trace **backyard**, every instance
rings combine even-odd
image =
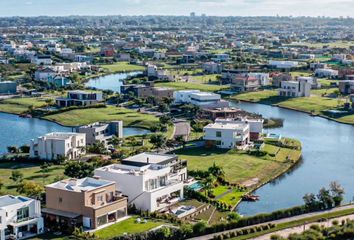
[[[133,65],[127,62],[117,62],[117,63],[105,65],[100,65],[105,69],[106,69],[110,72],[114,73],[123,72],[143,71],[145,70],[145,67],[137,65]]]

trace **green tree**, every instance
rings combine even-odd
[[[344,189],[338,182],[334,181],[330,183],[330,187],[331,195],[332,195],[335,206],[339,206],[343,200],[343,196],[345,192]]]
[[[212,166],[208,168],[208,172],[214,176],[218,178],[223,178],[225,175],[225,173],[222,167],[219,166],[214,162]]]
[[[151,144],[153,144],[155,148],[159,149],[165,146],[166,144],[166,137],[161,134],[155,134],[150,136],[150,140]]]
[[[24,182],[20,184],[17,188],[17,192],[18,192],[21,194],[23,194],[29,197],[39,199],[44,192],[44,187],[41,185],[33,181],[24,181]]]
[[[78,178],[78,179],[92,176],[93,175],[94,167],[88,163],[76,161],[70,161],[66,163],[64,173],[65,175],[70,177],[73,178]]]
[[[41,165],[40,168],[41,170],[40,171],[42,174],[43,184],[45,180],[45,179],[47,175],[46,175],[49,171],[49,165],[46,163],[45,163]]]
[[[7,147],[8,153],[15,154],[13,153],[18,153],[19,152],[19,148],[18,150],[17,146],[9,146]]]
[[[29,153],[30,151],[30,146],[26,145],[23,145],[22,147],[21,145],[19,149],[21,153]]]
[[[16,183],[21,182],[22,182],[23,178],[23,176],[24,176],[22,172],[18,170],[14,170],[11,172],[11,176],[8,178],[10,179]]]
[[[206,222],[202,221],[199,222],[194,225],[193,226],[193,232],[196,234],[203,234],[205,231],[207,226]]]

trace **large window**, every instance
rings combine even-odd
[[[25,208],[18,209],[17,212],[17,221],[22,221],[28,218],[29,216],[29,207],[23,207]]]
[[[107,223],[107,215],[103,215],[103,216],[97,218],[97,226],[101,226]]]

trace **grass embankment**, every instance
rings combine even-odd
[[[342,99],[338,99],[326,97],[321,96],[324,94],[328,94],[333,93],[334,89],[329,89],[313,90],[311,97],[286,98],[278,96],[277,90],[267,90],[256,92],[252,92],[235,95],[230,98],[236,100],[253,102],[277,106],[300,111],[317,115],[329,118],[325,112],[329,110],[338,109],[339,104],[341,107],[345,101]],[[330,118],[339,122],[345,123],[354,124],[354,114],[349,114],[345,116],[333,117]]]
[[[276,227],[265,231],[255,233],[237,237],[230,239],[231,240],[240,240],[251,239],[253,238],[262,236],[270,233],[274,233],[280,230],[301,226],[305,224],[307,225],[313,223],[317,222],[324,219],[331,219],[339,217],[341,217],[349,215],[354,214],[354,209],[344,209],[346,210],[342,210],[330,213],[325,213],[301,219],[302,220],[296,220],[278,224],[277,223]]]
[[[134,65],[127,62],[117,62],[117,63],[105,65],[101,65],[101,67],[102,67],[110,72],[114,73],[123,72],[143,71],[145,70],[145,67],[137,65]]]
[[[93,123],[99,121],[106,121],[123,120],[125,126],[135,127],[148,128],[158,123],[158,119],[154,116],[146,114],[139,113],[133,110],[111,106],[107,106],[104,108],[98,108],[78,109],[60,113],[46,116],[45,119],[59,123],[63,125],[70,126],[76,126],[88,124]]]
[[[293,150],[288,148],[278,147],[269,144],[265,144],[262,150],[267,153],[266,155],[261,157],[250,155],[245,152],[241,151],[217,149],[193,148],[179,150],[175,152],[180,158],[188,161],[188,166],[189,170],[201,170],[205,171],[215,163],[217,165],[224,169],[226,178],[229,182],[241,184],[254,178],[258,178],[260,183],[261,182],[267,181],[285,171],[297,161],[301,158],[301,150]],[[300,145],[300,143],[295,140],[294,144]]]
[[[25,112],[29,110],[29,107],[39,108],[47,105],[46,100],[51,98],[47,98],[45,97],[41,98],[35,97],[37,98],[16,98],[8,99],[0,101],[0,111],[2,112],[6,112],[16,114],[20,114]]]
[[[165,224],[161,221],[154,221],[149,219],[145,224],[143,221],[140,223],[136,222],[137,218],[133,217],[118,223],[112,225],[106,228],[99,230],[95,232],[95,236],[99,237],[101,239],[111,239],[114,237],[120,236],[126,233],[132,234],[137,233],[145,232],[162,225]]]
[[[176,90],[198,90],[208,92],[214,92],[227,89],[229,88],[229,86],[223,85],[218,85],[202,83],[194,82],[162,82],[164,83],[159,83],[155,84],[155,86],[164,87],[170,87]]]
[[[64,176],[64,166],[54,165],[49,167],[49,171],[45,173],[42,173],[40,167],[41,163],[27,163],[5,162],[0,162],[0,181],[4,184],[1,189],[1,193],[6,194],[12,194],[16,195],[18,194],[16,190],[18,184],[13,181],[9,179],[13,170],[19,170],[24,175],[23,180],[33,181],[43,185],[49,184],[55,181],[56,178],[60,178]]]

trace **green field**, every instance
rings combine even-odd
[[[158,122],[158,119],[154,116],[146,114],[139,113],[136,111],[118,107],[112,106],[108,106],[104,108],[98,108],[78,109],[56,114],[46,116],[45,119],[57,122],[63,125],[70,126],[76,126],[88,124],[93,123],[99,121],[106,121],[123,120],[125,126],[148,128],[152,126]]]
[[[12,171],[17,169],[21,171],[24,175],[24,180],[34,181],[44,185],[49,184],[54,182],[56,178],[63,177],[64,167],[58,165],[54,165],[50,167],[48,172],[44,174],[40,172],[40,163],[26,163],[6,162],[2,162],[0,165],[0,180],[4,185],[1,189],[2,194],[18,194],[16,191],[17,184],[9,179]]]
[[[136,221],[137,217],[133,217],[128,219],[110,226],[106,228],[96,231],[94,234],[101,239],[111,239],[114,237],[120,236],[126,233],[132,234],[137,233],[148,231],[152,229],[162,225],[164,223],[160,221],[154,221],[149,219],[146,223],[137,223]]]
[[[128,62],[120,62],[116,63],[107,65],[100,65],[105,69],[113,73],[124,72],[140,71],[144,71],[145,69],[145,67],[136,65],[129,64]]]
[[[293,164],[286,160],[288,156],[295,161],[299,160],[301,152],[297,150],[281,149],[275,150],[280,153],[274,157],[267,155],[263,157],[258,157],[247,154],[243,152],[235,153],[234,149],[230,151],[219,149],[192,148],[188,149],[177,150],[175,153],[179,155],[180,158],[188,161],[188,170],[201,170],[205,171],[214,164],[214,163],[223,168],[225,172],[225,176],[228,181],[234,183],[241,183],[255,178],[259,178],[259,182],[263,182],[278,175]],[[224,189],[221,189],[217,191],[220,193]],[[268,151],[266,148],[264,151]],[[270,150],[268,153],[272,153]]]
[[[197,90],[209,92],[214,92],[227,89],[229,88],[229,86],[221,85],[223,86],[217,85],[208,84],[189,82],[166,82],[162,83],[159,83],[154,85],[161,87],[169,87],[173,88],[177,90]]]
[[[48,104],[44,101],[49,98],[10,98],[12,99],[8,99],[0,101],[0,111],[5,112],[17,114],[20,114],[24,112],[28,111],[29,107],[32,106],[35,108],[46,106]]]

